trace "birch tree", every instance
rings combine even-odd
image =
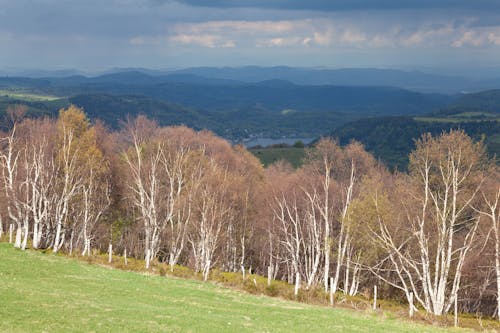
[[[33,147],[32,156],[32,176],[30,180],[31,192],[31,213],[33,220],[33,240],[32,245],[35,249],[39,248],[42,239],[43,231],[49,217],[50,209],[50,204],[49,193],[54,185],[55,170],[55,166],[51,157],[53,156],[48,156],[47,149],[48,145],[45,138],[41,138],[38,145]]]
[[[323,283],[325,292],[327,292],[329,287],[330,268],[331,260],[331,247],[333,242],[332,237],[332,228],[334,211],[333,208],[332,182],[332,173],[335,162],[339,157],[341,150],[339,146],[335,142],[328,138],[324,138],[316,145],[315,149],[309,152],[308,161],[308,168],[321,179],[321,184],[319,190],[321,190],[320,196],[321,200],[317,202],[317,206],[321,215],[324,232],[323,237],[324,267],[323,272]]]
[[[359,288],[362,262],[364,261],[368,251],[360,239],[364,238],[365,226],[355,222],[352,216],[352,207],[353,203],[364,189],[362,181],[366,178],[370,178],[383,169],[377,164],[372,155],[366,152],[363,145],[359,142],[353,141],[343,149],[340,157],[336,162],[333,174],[336,181],[338,202],[336,206],[338,211],[335,217],[335,224],[338,230],[335,239],[337,243],[337,256],[335,274],[333,280],[332,291],[336,292],[342,278],[340,274],[343,267],[343,292],[351,296],[356,295]]]
[[[96,174],[96,170],[90,169],[86,179],[82,185],[82,202],[80,207],[81,233],[83,246],[82,255],[90,255],[91,245],[93,238],[93,234],[95,227],[111,204],[110,184],[106,178],[100,177]]]
[[[201,150],[192,150],[188,147],[171,145],[164,148],[161,153],[160,163],[163,170],[164,189],[161,194],[164,201],[164,218],[168,225],[168,263],[172,272],[184,249],[186,241],[186,235],[193,213],[193,203],[196,198],[198,188],[202,174],[202,158],[205,153]]]
[[[497,304],[496,311],[496,315],[499,321],[500,319],[500,173],[497,166],[495,165],[490,168],[484,188],[481,192],[481,199],[480,208],[475,210],[480,213],[489,225],[490,232],[487,234],[492,234],[494,249],[494,269],[496,280],[496,300]],[[488,237],[486,237],[486,242],[488,242]]]
[[[55,132],[55,122],[49,119],[43,119],[41,120],[25,120],[22,124],[22,128],[25,133],[26,139],[26,148],[29,153],[29,185],[31,193],[30,206],[30,212],[33,224],[32,246],[36,249],[42,246],[43,238],[43,234],[49,232],[51,215],[53,207],[53,201],[55,193],[55,186],[56,178],[58,174],[57,163],[55,159],[54,142],[56,141]]]
[[[26,153],[23,150],[16,135],[16,125],[8,136],[2,139],[2,148],[0,151],[0,158],[2,170],[2,177],[5,196],[7,200],[7,212],[10,220],[14,222],[16,229],[14,247],[21,248],[22,244],[23,226],[25,227],[25,234],[28,218],[27,214],[26,191],[26,179],[22,176],[23,167],[22,163]]]
[[[203,179],[200,185],[195,208],[196,217],[192,225],[188,240],[191,245],[196,271],[201,272],[204,280],[207,280],[211,269],[216,263],[216,252],[219,248],[223,234],[224,226],[236,217],[234,215],[233,203],[229,194],[229,189],[230,175],[226,169],[217,165],[214,159],[210,159],[204,169]]]
[[[83,152],[78,148],[79,140],[88,128],[89,124],[83,111],[71,105],[68,109],[60,111],[58,122],[58,143],[56,161],[58,165],[57,169],[58,173],[55,187],[56,187],[53,204],[54,208],[52,213],[56,228],[52,245],[54,254],[61,249],[66,239],[66,232],[68,231],[69,223],[70,204],[80,192],[83,181],[83,176],[80,155]]]
[[[285,260],[291,262],[292,269],[289,280],[293,280],[297,273],[305,278],[307,290],[318,281],[321,260],[323,253],[323,229],[317,214],[315,205],[318,198],[317,193],[307,193],[303,201],[299,203],[296,193],[286,196],[282,193],[281,197],[276,196],[274,212],[276,220],[279,221],[280,229],[280,241],[286,255]]]
[[[471,204],[476,197],[482,183],[482,170],[484,155],[484,149],[480,144],[476,144],[461,131],[453,131],[436,138],[427,135],[418,141],[415,150],[410,157],[410,177],[397,194],[400,199],[404,198],[405,220],[406,230],[400,227],[396,229],[390,227],[382,214],[378,214],[378,223],[372,230],[372,235],[377,244],[382,247],[387,255],[379,263],[374,272],[390,285],[403,291],[409,302],[411,293],[427,312],[439,315],[448,312],[457,297],[460,287],[462,268],[466,257],[472,246],[479,220],[476,214],[471,214]],[[379,197],[374,197],[375,210],[381,210]],[[389,278],[380,271],[389,270],[395,278]],[[402,194],[410,188],[408,195]]]
[[[149,132],[154,133],[157,125],[144,118],[137,118],[134,123],[130,123],[127,130],[131,140],[132,147],[124,153],[124,158],[130,172],[130,177],[128,180],[128,188],[131,193],[129,197],[139,212],[139,217],[143,224],[144,238],[144,249],[145,265],[148,270],[151,260],[156,257],[159,248],[160,234],[164,226],[159,218],[160,182],[160,168],[161,150],[160,143],[156,142]]]

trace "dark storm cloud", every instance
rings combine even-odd
[[[496,0],[379,0],[280,0],[177,0],[177,2],[194,6],[221,8],[235,8],[239,7],[285,9],[326,11],[349,10],[367,10],[422,9],[444,9],[479,10],[500,10],[500,1]],[[151,0],[156,3],[169,2],[173,0]]]
[[[288,0],[56,0],[0,0],[0,67],[48,67],[105,68],[121,66],[168,67],[211,65],[284,64],[306,66],[393,66],[398,63],[415,65],[457,62],[469,64],[471,58],[490,64],[497,64],[500,45],[500,0],[397,0]]]

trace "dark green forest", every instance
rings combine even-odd
[[[185,125],[197,130],[207,129],[233,142],[239,142],[243,139],[260,137],[279,138],[290,138],[331,136],[338,139],[343,146],[353,140],[361,141],[368,150],[392,168],[406,169],[408,153],[414,148],[414,140],[427,132],[436,134],[453,129],[462,129],[476,140],[484,140],[490,154],[498,154],[500,147],[499,123],[500,105],[500,89],[470,94],[447,95],[432,93],[418,93],[403,89],[379,86],[369,87],[358,86],[300,85],[283,80],[269,80],[258,82],[245,82],[221,78],[206,78],[182,73],[164,76],[154,76],[139,72],[129,71],[89,78],[82,76],[37,79],[0,77],[0,117],[10,105],[26,105],[28,117],[55,116],[58,110],[71,104],[83,108],[92,120],[100,120],[114,130],[128,117],[134,117],[141,114],[156,120],[160,126]],[[265,164],[287,155],[280,151],[275,157],[271,150],[261,152]],[[8,129],[8,121],[2,121],[3,130]],[[297,166],[299,161],[295,155],[292,162]]]
[[[475,140],[484,140],[489,153],[499,155],[500,151],[500,124],[497,120],[489,121],[465,122],[418,121],[411,117],[380,117],[363,119],[349,123],[333,131],[330,136],[339,140],[342,145],[346,145],[352,140],[357,140],[364,144],[367,150],[371,152],[378,158],[382,160],[391,168],[406,169],[408,162],[408,155],[415,147],[415,140],[425,133],[430,133],[433,135],[438,135],[451,129],[462,129]]]

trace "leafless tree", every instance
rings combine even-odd
[[[229,195],[229,175],[226,169],[218,166],[214,160],[210,159],[205,167],[204,172],[203,179],[200,185],[195,206],[195,212],[196,216],[191,226],[191,231],[188,237],[189,243],[191,244],[196,270],[202,272],[204,280],[208,279],[209,273],[216,260],[215,254],[219,247],[225,225],[235,218],[232,201]]]
[[[402,290],[409,301],[412,293],[425,310],[436,315],[441,315],[449,311],[455,300],[459,291],[463,264],[466,257],[473,244],[479,220],[477,216],[469,214],[471,210],[471,204],[479,190],[482,182],[480,169],[484,151],[481,146],[475,144],[461,132],[452,132],[436,139],[426,135],[417,143],[417,147],[410,157],[410,169],[412,178],[403,187],[412,189],[404,203],[408,229],[403,233],[403,228],[391,229],[380,213],[378,223],[372,230],[372,234],[378,245],[384,249],[386,255],[377,267],[381,271],[373,270],[379,277],[394,287]],[[391,279],[380,273],[383,268],[391,270],[396,278]],[[377,210],[381,211],[380,202],[375,196],[374,203]]]

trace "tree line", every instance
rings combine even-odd
[[[500,315],[500,174],[497,162],[486,154],[483,143],[474,141],[462,131],[454,130],[437,136],[423,135],[410,155],[408,172],[391,172],[355,141],[343,146],[326,137],[308,150],[302,167],[296,170],[283,161],[264,169],[256,158],[241,146],[235,146],[207,131],[196,132],[186,127],[162,127],[143,116],[126,120],[118,131],[110,131],[100,122],[91,123],[81,109],[71,106],[60,111],[58,118],[21,119],[22,109],[11,108],[12,130],[0,134],[0,233],[8,233],[17,248],[49,249],[88,256],[94,251],[105,251],[111,243],[114,249],[143,260],[146,269],[156,262],[166,262],[172,271],[179,265],[189,266],[208,280],[212,270],[237,271],[251,268],[254,272],[294,284],[295,288],[320,289],[326,293],[365,294],[375,283],[384,297],[408,301],[416,310],[439,315],[447,314],[457,301],[462,311],[495,316]]]
[[[450,129],[461,129],[475,140],[479,140],[484,137],[487,151],[490,155],[499,154],[500,147],[495,138],[496,134],[500,132],[500,123],[494,119],[483,118],[476,121],[468,121],[463,118],[449,118],[447,122],[445,110],[438,113],[429,115],[425,121],[410,116],[366,118],[353,121],[339,127],[332,131],[329,135],[339,139],[340,144],[348,144],[353,138],[363,143],[368,151],[372,152],[377,158],[381,158],[391,169],[407,170],[409,153],[416,148],[414,139],[425,133],[430,133],[436,136]],[[455,110],[453,114],[459,113]]]

